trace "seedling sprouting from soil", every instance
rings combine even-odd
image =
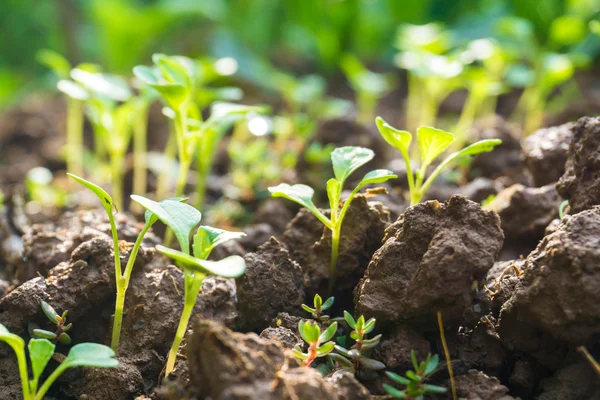
[[[67,315],[68,311],[64,311],[60,316],[49,304],[42,300],[41,305],[42,310],[49,320],[56,325],[56,329],[54,332],[33,327],[32,334],[37,338],[41,338],[51,340],[55,344],[59,342],[66,345],[71,344],[71,338],[67,333],[72,327],[71,323],[67,324]]]
[[[307,306],[309,305],[302,304],[301,306],[305,311],[310,313],[312,317],[316,320],[324,322],[329,320],[330,318],[328,315],[324,315],[322,312],[328,309],[333,305],[334,301],[334,297],[329,297],[324,303],[320,295],[316,294],[313,300],[313,304],[314,308]]]
[[[492,151],[494,147],[502,143],[501,139],[493,139],[481,140],[447,156],[434,170],[425,180],[428,167],[452,144],[455,139],[454,134],[430,127],[422,126],[417,129],[417,139],[420,152],[421,163],[418,171],[413,175],[409,153],[412,136],[410,132],[395,129],[380,117],[377,117],[376,123],[380,133],[387,143],[399,150],[405,162],[411,205],[419,203],[434,181],[450,163],[460,158],[475,155]]]
[[[210,275],[232,278],[236,278],[244,274],[246,266],[244,259],[238,256],[230,256],[219,261],[212,261],[206,260],[214,248],[222,243],[245,236],[243,232],[231,232],[207,226],[200,226],[193,238],[193,245],[190,249],[189,239],[192,232],[200,222],[201,214],[195,208],[185,204],[179,210],[175,210],[170,203],[158,203],[140,196],[132,195],[132,199],[139,203],[169,227],[173,232],[179,243],[181,251],[174,250],[160,245],[156,247],[159,252],[174,260],[184,273],[184,305],[174,341],[170,350],[164,375],[169,375],[174,368],[178,350],[187,328],[190,317],[205,278]]]
[[[317,357],[324,357],[332,352],[334,348],[334,344],[331,340],[337,331],[337,322],[332,323],[326,330],[321,333],[321,330],[318,324],[314,321],[300,321],[298,325],[298,329],[302,339],[309,345],[308,350],[305,354],[300,347],[296,346],[293,350],[294,355],[300,364],[307,367],[311,365]]]
[[[381,362],[368,357],[371,350],[380,344],[381,336],[380,334],[368,340],[367,335],[373,331],[375,327],[376,320],[372,318],[366,321],[362,314],[356,321],[349,312],[345,311],[344,318],[346,322],[352,330],[349,337],[354,340],[355,344],[349,349],[335,344],[335,349],[336,353],[332,353],[330,356],[333,360],[338,362],[342,367],[341,371],[348,371],[358,376],[359,375],[366,377],[374,371],[385,369],[385,365]]]
[[[447,389],[443,387],[424,383],[424,382],[436,369],[439,363],[439,358],[437,354],[433,356],[429,353],[425,361],[418,362],[414,350],[411,350],[411,357],[414,369],[406,372],[404,376],[391,372],[386,371],[386,375],[393,381],[398,384],[405,386],[403,390],[398,389],[388,384],[384,384],[385,391],[394,398],[399,398],[415,400],[423,400],[425,394],[431,393],[434,394],[446,393]]]
[[[340,208],[341,196],[344,184],[348,177],[359,168],[371,160],[374,156],[374,152],[367,148],[348,146],[335,149],[331,154],[335,178],[330,179],[327,183],[327,190],[330,206],[330,218],[326,217],[315,205],[312,200],[315,191],[310,187],[302,184],[289,185],[283,184],[268,188],[273,197],[283,197],[293,201],[309,209],[332,233],[331,257],[329,271],[329,294],[333,291],[336,275],[336,270],[342,224],[347,211],[355,195],[366,185],[380,183],[397,177],[390,170],[380,169],[367,173],[351,193],[347,199]]]
[[[32,379],[29,379],[28,363],[27,363],[24,340],[17,335],[10,333],[4,325],[0,324],[0,340],[8,344],[16,353],[24,400],[42,400],[47,391],[61,374],[67,369],[82,366],[105,368],[114,368],[118,366],[118,361],[114,358],[115,354],[113,350],[104,345],[92,343],[81,343],[72,347],[67,356],[38,389],[40,377],[55,351],[55,345],[47,339],[31,339],[28,345]]]

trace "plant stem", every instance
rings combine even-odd
[[[69,172],[79,176],[83,176],[83,164],[82,160],[83,152],[83,102],[69,97],[67,105],[68,108],[66,149],[67,151],[66,158],[67,168]]]
[[[333,292],[334,284],[335,286],[336,272],[337,263],[339,252],[339,242],[341,230],[341,223],[336,223],[332,231],[332,238],[331,257],[329,271],[329,280],[328,295],[331,296]]]
[[[122,271],[121,267],[119,247],[119,243],[115,221],[113,216],[111,210],[107,210],[109,218],[110,223],[113,242],[114,251],[113,252],[114,256],[115,272],[115,278],[117,286],[117,298],[118,296],[118,290],[120,279],[122,276]],[[118,348],[114,348],[113,346],[113,350],[116,354]],[[118,347],[118,342],[116,346]]]
[[[27,366],[27,361],[25,355],[25,350],[23,346],[20,346],[20,348],[16,348],[11,345],[11,346],[15,352],[17,358],[20,378],[22,387],[23,397],[24,400],[33,400],[33,395],[30,391],[29,386],[29,382]]]
[[[133,179],[133,192],[142,195],[146,193],[147,187],[147,174],[146,169],[147,159],[146,155],[147,151],[147,107],[145,106],[139,109],[136,115],[135,122],[133,129],[133,146],[134,156]],[[136,206],[140,209],[141,209],[141,206]]]
[[[166,168],[161,171],[157,180],[157,184],[156,199],[163,199],[168,196],[170,180],[171,178],[171,168]],[[169,161],[175,160],[176,156],[176,139],[174,135],[170,135],[163,154],[165,159]]]
[[[34,400],[43,400],[44,396],[49,389],[59,376],[67,369],[68,369],[68,365],[64,362],[58,366],[46,380],[38,392],[34,396]]]
[[[408,71],[408,93],[406,103],[406,126],[409,131],[415,131],[419,123],[420,117],[420,107],[422,100],[422,85],[419,77]]]
[[[450,379],[452,395],[453,399],[456,400],[457,398],[456,388],[451,360],[445,336],[443,324],[442,315],[440,311],[437,311],[437,317],[438,323],[442,345],[447,364],[448,371]]]

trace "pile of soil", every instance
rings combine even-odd
[[[459,398],[476,400],[543,399],[600,399],[600,378],[577,349],[581,345],[600,359],[600,148],[600,118],[583,118],[576,122],[540,130],[520,144],[516,129],[499,118],[475,129],[478,137],[500,137],[505,141],[497,151],[477,157],[465,172],[462,186],[442,179],[432,189],[428,201],[409,208],[404,201],[405,183],[402,178],[391,182],[388,196],[357,196],[350,207],[342,229],[334,307],[327,313],[339,317],[344,310],[378,320],[374,334],[382,334],[382,340],[371,356],[386,365],[386,369],[402,374],[411,367],[411,349],[423,360],[429,352],[444,357],[436,315],[442,313]],[[238,279],[206,278],[174,371],[167,379],[162,373],[183,305],[183,273],[153,249],[161,240],[151,232],[146,237],[136,263],[127,295],[118,369],[81,368],[65,373],[52,387],[47,399],[125,400],[130,399],[384,399],[383,383],[391,383],[382,373],[372,380],[346,373],[323,376],[314,368],[299,367],[288,350],[301,341],[297,329],[298,320],[310,317],[299,305],[309,304],[316,293],[326,296],[331,235],[309,211],[295,209],[282,200],[271,200],[261,205],[242,240],[221,246],[212,256],[243,255],[247,264],[246,274]],[[48,325],[39,303],[43,299],[60,312],[68,309],[73,342],[109,343],[115,292],[112,240],[104,210],[70,210],[54,219],[35,220],[20,211],[19,203],[8,201],[0,214],[0,324],[29,341],[28,324]],[[0,399],[20,399],[20,382],[14,354],[8,346],[0,343]],[[117,220],[123,266],[142,225],[131,216],[119,213]],[[360,144],[369,129],[338,121],[329,123],[347,130],[344,144]],[[447,365],[442,361],[428,383],[450,387]],[[378,164],[402,172],[393,154],[377,159]],[[559,208],[565,198],[570,203],[561,219]],[[18,182],[7,173],[1,183]],[[44,152],[34,162],[47,165]],[[496,197],[483,208],[480,203],[491,195]],[[66,354],[70,346],[60,345],[56,351]],[[432,399],[451,398],[447,394],[427,396]],[[27,113],[19,126],[26,126],[31,116]],[[367,138],[377,147],[377,135]],[[11,168],[7,160],[0,165],[4,169]],[[48,372],[58,364],[52,360]]]

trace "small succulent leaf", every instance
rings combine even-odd
[[[76,83],[70,80],[66,79],[61,79],[57,84],[57,89],[71,98],[82,101],[89,99],[89,94],[83,87]]]
[[[68,345],[71,343],[71,339],[69,335],[67,333],[63,332],[59,337],[59,341],[61,344]]]
[[[292,351],[293,355],[298,359],[303,361],[304,360],[308,358],[308,355],[302,352],[302,350],[298,347],[297,346],[292,349]]]
[[[357,358],[361,357],[361,352],[359,350],[355,349],[350,349],[348,352],[348,356],[351,358]]]
[[[341,346],[337,345],[335,345],[335,350],[339,353],[343,355],[343,356],[350,357],[349,352],[349,350]]]
[[[336,148],[331,154],[331,158],[334,171],[334,175],[337,181],[342,185],[351,174],[359,168],[374,158],[374,152],[367,148],[351,146],[346,146],[344,147]]]
[[[308,342],[305,330],[306,326],[306,322],[304,320],[300,320],[298,323],[298,330],[303,340],[308,343]]]
[[[367,334],[373,331],[375,327],[376,319],[374,318],[372,318],[365,322],[363,329],[366,334]]]
[[[434,372],[437,367],[439,363],[439,356],[436,354],[431,357],[431,358],[427,364],[424,372],[426,376],[429,375]]]
[[[320,335],[319,339],[319,343],[323,343],[328,341],[332,339],[336,332],[338,327],[337,322],[332,322],[334,323],[330,324],[328,328]]]
[[[417,360],[416,353],[414,350],[411,350],[410,354],[413,367],[414,367],[415,371],[418,371],[419,369],[419,364]]]
[[[372,349],[376,347],[380,344],[380,340],[375,340],[377,341],[367,343],[363,342],[362,348],[363,350],[367,350]]]
[[[365,320],[363,315],[362,315],[356,320],[356,324],[355,329],[358,333],[362,333],[363,331]]]
[[[423,387],[424,390],[429,393],[436,393],[440,394],[445,393],[447,392],[447,388],[429,384],[424,384]]]
[[[100,187],[80,177],[70,173],[66,174],[78,182],[94,193],[100,200],[107,213],[112,213],[113,204],[113,200],[111,196],[105,191]]]
[[[24,351],[25,343],[23,339],[17,335],[10,333],[4,325],[0,324],[0,340],[5,342],[13,348],[16,352],[20,351]]]
[[[408,379],[396,373],[390,371],[386,371],[385,374],[393,381],[399,384],[405,385],[405,386],[411,383],[412,382]]]
[[[215,247],[228,241],[238,239],[246,235],[244,232],[234,232],[211,227],[209,226],[200,226],[193,238],[193,254],[197,257],[205,259]]]
[[[368,172],[363,178],[359,184],[359,189],[369,184],[375,184],[385,182],[392,179],[399,177],[391,171],[386,169],[378,169]]]
[[[307,312],[312,314],[312,312],[313,314],[316,310],[304,304],[301,305],[301,306],[303,310],[307,311]]]
[[[410,370],[409,370],[405,373],[408,378],[414,381],[421,381],[422,378],[415,373],[414,371]]]
[[[209,275],[213,275],[228,278],[236,278],[242,276],[244,273],[246,268],[246,264],[243,258],[239,256],[230,256],[218,261],[212,261],[200,259],[189,255],[180,251],[168,248],[161,245],[157,245],[156,250],[168,257],[176,261],[182,268]]]
[[[405,159],[409,159],[409,150],[412,139],[412,135],[409,131],[398,130],[394,128],[385,121],[380,117],[376,117],[376,124],[379,131],[382,136],[387,143],[399,150]]]
[[[334,353],[329,353],[328,356],[332,359],[337,362],[341,365],[345,367],[353,367],[353,364],[351,360],[349,360],[340,354]]]
[[[125,80],[115,75],[105,74],[97,72],[91,72],[80,68],[76,68],[71,71],[71,77],[77,82],[96,95],[117,101],[126,101],[133,95]]]
[[[320,295],[316,294],[315,295],[313,300],[314,306],[317,310],[320,310],[322,306],[322,299]]]
[[[386,368],[385,364],[379,361],[370,358],[364,357],[360,357],[359,359],[359,363],[365,368],[371,370],[382,370]]]
[[[354,340],[358,340],[362,337],[361,336],[358,332],[354,331],[353,330],[350,334],[350,337]]]
[[[356,327],[356,322],[353,317],[348,311],[344,311],[344,318],[347,323],[350,327],[350,328],[355,329]]]
[[[324,311],[328,309],[334,304],[335,298],[333,297],[329,297],[323,304],[321,308]]]
[[[316,349],[317,351],[317,356],[320,357],[321,357],[328,354],[332,352],[334,348],[334,343],[332,342],[329,342],[325,343]]]
[[[115,356],[115,352],[110,347],[95,343],[81,343],[72,347],[63,363],[66,363],[69,368],[71,367],[86,366],[104,368],[112,368],[117,367],[119,363]]]
[[[318,326],[312,321],[300,321],[303,325],[303,329],[304,335],[301,334],[303,338],[307,343],[311,344],[317,342],[320,335],[320,330]]]
[[[175,200],[165,200],[158,202],[136,195],[131,195],[132,199],[141,205],[147,210],[151,212],[170,228],[173,232],[179,243],[182,250],[185,254],[190,254],[189,238],[192,231],[201,221],[201,213],[193,207],[185,203]]]
[[[384,390],[390,395],[394,398],[400,398],[402,399],[407,398],[407,394],[405,392],[398,389],[388,384],[383,384]]]
[[[448,132],[430,127],[422,126],[417,129],[417,138],[419,145],[422,163],[425,165],[429,165],[445,150],[449,147],[454,140],[454,135]]]
[[[54,353],[55,347],[56,346],[46,339],[31,339],[28,345],[29,355],[31,362],[33,377],[34,379],[38,379],[43,372],[48,362],[51,358]]]
[[[56,339],[56,334],[53,332],[42,329],[34,329],[33,331],[34,335],[38,337],[39,338],[49,339],[52,340]]]
[[[369,339],[366,339],[362,342],[365,343],[372,343],[380,341],[380,340],[382,336],[383,335],[379,334],[374,337]]]
[[[41,308],[43,312],[52,323],[56,324],[58,322],[57,321],[56,317],[59,316],[52,306],[51,306],[46,302],[42,300],[41,303]]]
[[[68,324],[61,329],[65,332],[68,331],[72,328],[72,323],[70,323]]]

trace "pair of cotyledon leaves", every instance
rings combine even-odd
[[[166,199],[160,202],[156,202],[141,196],[134,195],[130,197],[145,208],[145,226],[152,226],[156,221],[160,220],[172,230],[180,245],[181,251],[174,250],[160,245],[156,246],[157,251],[175,260],[183,268],[209,275],[216,275],[231,278],[240,277],[245,271],[245,262],[241,256],[231,256],[218,261],[210,261],[205,259],[216,246],[229,240],[235,239],[244,236],[242,232],[231,232],[207,226],[200,226],[194,236],[193,245],[193,257],[191,254],[189,240],[191,232],[198,226],[201,220],[201,213],[193,207],[183,202],[187,199],[177,198]],[[73,178],[94,193],[101,201],[107,213],[112,214],[113,204],[111,196],[100,187],[73,174],[68,174]]]

